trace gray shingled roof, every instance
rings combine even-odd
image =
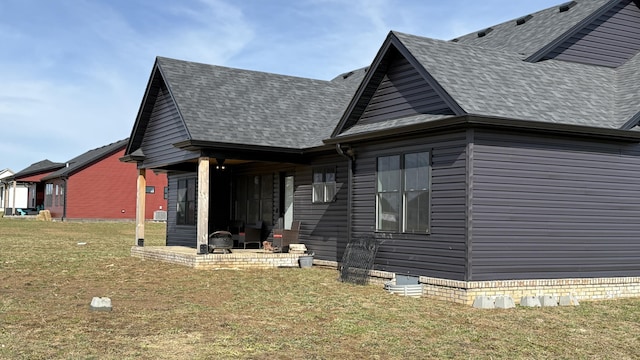
[[[42,180],[57,178],[63,176],[68,176],[72,174],[117,151],[123,149],[127,144],[128,138],[94,149],[90,150],[70,160],[65,164],[66,166],[46,176]]]
[[[561,36],[590,15],[608,3],[611,0],[576,0],[576,5],[564,12],[559,12],[559,5],[532,14],[531,18],[522,25],[516,25],[516,19],[492,26],[493,31],[482,37],[478,37],[478,31],[457,38],[458,43],[471,45],[520,54],[522,58],[526,58]]]
[[[609,128],[618,128],[621,122],[614,117],[615,79],[616,74],[614,69],[553,60],[531,63],[523,61],[518,54],[457,43],[447,42],[399,33],[394,33],[410,52],[467,113],[479,115]]]
[[[56,163],[46,159],[32,164],[26,168],[21,170],[10,177],[12,178],[19,179],[33,175],[43,173],[50,171],[57,170],[65,165],[62,163]]]
[[[177,105],[192,140],[300,149],[323,145],[322,140],[328,137],[344,111],[352,95],[363,77],[364,71],[360,69],[345,79],[339,77],[331,81],[316,80],[195,63],[165,58],[158,58],[158,66]]]
[[[466,114],[490,117],[615,129],[620,128],[638,113],[640,99],[637,95],[637,85],[640,81],[640,57],[636,56],[617,69],[555,60],[549,60],[533,63],[524,60],[575,29],[612,4],[611,0],[576,0],[576,4],[567,11],[560,12],[557,6],[535,13],[519,26],[514,20],[493,26],[491,32],[479,38],[476,32],[451,41],[437,40],[395,32],[389,35],[414,58],[447,93]],[[346,77],[339,76],[330,81],[323,81],[195,63],[159,57],[157,66],[173,97],[184,122],[190,139],[197,142],[248,145],[293,149],[307,149],[323,145],[323,139],[329,139],[367,70],[361,69]],[[364,133],[443,119],[442,115],[423,114],[366,125],[356,124],[340,135]]]

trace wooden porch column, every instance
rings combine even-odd
[[[198,254],[206,254],[208,250],[209,200],[209,189],[210,165],[208,157],[200,157],[198,161],[198,187],[197,220],[197,248]]]
[[[138,169],[137,186],[136,209],[136,234],[135,232],[137,246],[144,246],[145,214],[146,188],[146,169]]]

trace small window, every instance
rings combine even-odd
[[[317,168],[313,170],[312,199],[312,203],[326,203],[335,201],[336,191],[336,171],[334,167],[329,167],[327,168]]]
[[[168,197],[169,193],[168,188],[166,185],[164,188],[164,199],[167,200],[169,196]]]
[[[145,192],[148,194],[154,194],[155,192],[155,186],[146,186],[146,188]]]

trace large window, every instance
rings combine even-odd
[[[419,233],[425,233],[429,231],[430,205],[430,152],[425,152],[379,157],[377,162],[376,206],[377,210],[376,221],[376,231]]]
[[[314,203],[325,203],[334,201],[336,192],[336,172],[335,167],[330,167],[326,168],[317,168],[313,170],[312,201]]]
[[[177,225],[196,225],[196,178],[191,178],[189,179],[182,179],[178,180],[177,207]]]

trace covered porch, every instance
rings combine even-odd
[[[250,250],[254,253],[272,253],[262,249],[264,240],[272,242],[277,251],[287,251],[288,244],[283,242],[282,231],[290,233],[294,224],[293,211],[294,174],[296,165],[291,162],[272,162],[261,159],[257,161],[242,159],[224,159],[219,156],[208,156],[186,161],[176,165],[153,169],[153,171],[165,171],[169,173],[168,199],[167,246],[181,249],[177,253],[188,252],[199,255],[206,255],[211,253],[211,237],[215,232],[228,231],[233,234],[232,254],[240,254]],[[137,209],[135,246],[144,248],[144,220],[146,177],[149,169],[139,168],[137,190]],[[274,235],[274,229],[281,230],[280,235]]]

